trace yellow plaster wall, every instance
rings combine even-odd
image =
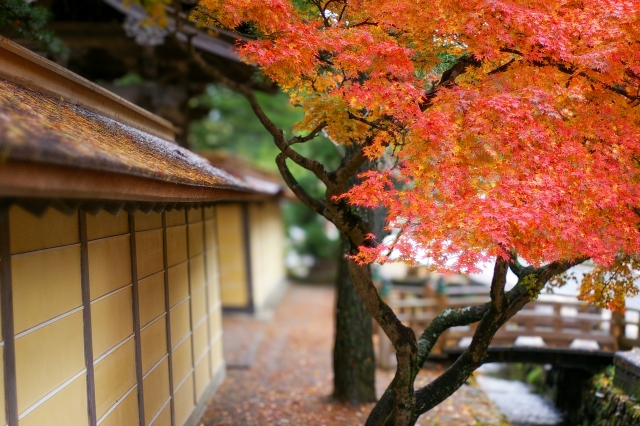
[[[141,342],[142,370],[143,374],[147,374],[151,369],[155,367],[159,360],[163,358],[167,354],[166,337],[166,321],[164,317],[160,317],[155,321],[149,324],[141,330]]]
[[[67,216],[53,209],[48,209],[41,217],[37,217],[17,206],[10,207],[10,230],[11,238],[10,245],[12,254],[22,253],[55,247],[59,247],[79,243],[79,230],[77,213]]]
[[[185,340],[175,347],[172,353],[173,369],[172,368],[174,389],[177,390],[188,375],[191,374],[193,366],[192,362],[192,348],[190,340]]]
[[[101,211],[96,215],[87,215],[87,236],[89,240],[94,240],[119,235],[127,234],[129,231],[128,215],[122,212],[116,216],[105,211]]]
[[[133,316],[131,307],[132,301],[132,286],[127,286],[107,297],[102,298],[93,302],[91,306],[93,346],[94,359],[96,359],[125,340],[133,335]]]
[[[219,259],[220,291],[223,307],[237,307],[242,308],[247,306],[249,299],[247,288],[247,281],[245,259],[245,249],[242,206],[238,204],[224,204],[216,206],[216,228],[219,245]]]
[[[167,344],[167,315],[165,303],[164,236],[162,228],[162,214],[151,212],[147,214],[140,212],[136,212],[135,220],[138,260],[142,258],[142,251],[147,251],[146,258],[147,265],[138,263],[138,272],[139,280],[138,284],[141,332],[141,348],[144,400],[143,408],[147,425],[157,416],[170,397],[169,382],[169,366]],[[167,234],[167,241],[171,247],[172,241]],[[155,246],[151,250],[150,245]]]
[[[154,212],[146,213],[138,210],[135,214],[135,225],[136,231],[142,231],[162,228],[162,215]]]
[[[131,262],[130,239],[130,235],[122,235],[96,240],[90,240],[88,244],[88,253],[89,273],[90,293],[92,301],[116,290],[132,283],[131,270]]]
[[[284,278],[284,231],[281,213],[277,202],[270,201],[266,202],[249,204],[251,255],[252,263],[251,267],[252,275],[254,306],[259,310],[278,285]]]
[[[174,392],[175,417],[176,425],[183,425],[186,420],[193,409],[195,405],[194,400],[194,385],[193,374],[187,375],[187,377]]]
[[[150,426],[171,426],[171,409],[168,400],[166,404],[157,415],[156,419],[152,419]]]
[[[160,272],[139,281],[138,287],[140,304],[140,321],[141,327],[145,326],[160,316],[165,313],[165,301],[164,278],[164,272]]]
[[[184,262],[169,268],[168,272],[169,294],[169,301],[172,308],[189,297],[189,266],[187,262]]]
[[[171,327],[170,331],[172,351],[172,375],[176,424],[182,424],[195,404],[195,399],[192,372],[194,367],[193,363],[191,309],[191,264],[188,247],[192,244],[189,237],[193,238],[193,233],[191,229],[199,214],[201,218],[202,209],[193,209],[188,212],[181,211],[179,216],[176,212],[167,213],[166,219],[167,225],[167,255],[169,270],[168,280]]]
[[[22,413],[43,398],[50,392],[63,384],[84,370],[84,356],[81,311],[66,316],[46,326],[32,331],[16,338],[15,344],[18,408],[19,413]]]
[[[222,336],[221,334],[214,337],[211,344],[211,363],[213,371],[216,371],[223,366],[224,360],[222,342]]]
[[[14,331],[19,333],[73,309],[80,307],[82,303],[80,281],[80,248],[78,243],[73,245],[17,255],[12,256],[12,280],[14,311]]]
[[[19,426],[33,426],[54,425],[77,426],[84,426],[88,425],[87,410],[86,375],[82,374],[61,390],[36,408],[19,421]]]
[[[134,339],[130,338],[121,345],[101,359],[97,360],[94,365],[95,376],[96,408],[98,419],[104,416],[107,411],[119,403],[128,391],[136,386],[135,355],[135,346]]]
[[[131,252],[131,237],[128,214],[124,212],[116,216],[103,211],[94,216],[86,214],[89,288],[93,341],[96,406],[98,425],[137,425],[139,409],[143,409],[147,425],[162,426],[171,424],[169,363],[172,358],[176,425],[182,425],[210,382],[212,375],[222,369],[220,273],[215,207],[166,212],[166,249],[161,214],[136,212],[134,216],[139,309],[141,358],[136,362]],[[88,423],[80,263],[79,218],[77,213],[68,216],[49,209],[40,219],[17,207],[11,207],[10,218],[14,303],[14,320],[16,328],[16,371],[20,425],[84,425]],[[140,362],[143,377],[144,399],[142,408],[138,407],[136,363]],[[171,323],[171,358],[167,352],[167,318]],[[169,312],[165,308],[165,274],[167,279]],[[0,410],[0,424],[4,424],[4,411]],[[164,249],[169,269],[164,270]],[[236,242],[241,242],[241,235],[236,235]],[[0,346],[0,377],[2,351]]]
[[[145,391],[145,398],[144,407],[145,417],[149,423],[163,407],[170,397],[169,380],[168,359],[165,358],[156,368],[147,375],[145,377],[143,381],[143,387]]]
[[[210,375],[215,374],[220,368],[224,368],[223,364],[222,349],[222,303],[220,289],[220,274],[219,253],[221,249],[217,236],[218,208],[206,208],[204,213],[205,257],[207,292],[207,301],[206,306],[208,313],[207,319],[208,325],[208,346],[206,354],[208,357],[208,366]]]
[[[136,388],[134,387],[124,397],[109,415],[99,420],[99,426],[108,426],[137,425],[138,421],[138,404]]]
[[[145,231],[136,232],[136,247],[138,280],[143,279],[164,269],[163,250],[163,237],[162,230],[149,230]]]
[[[14,205],[9,211],[10,238],[16,363],[16,384],[20,425],[85,425],[88,421],[86,414],[86,389],[80,272],[79,222],[77,213],[67,216],[50,208],[39,218]],[[4,410],[0,410],[0,423],[5,424]],[[70,415],[75,418],[69,422],[65,415]],[[1,391],[0,398],[5,399]]]
[[[97,418],[101,425],[134,423],[138,417],[138,407],[134,403],[137,391],[135,365],[136,361],[132,306],[133,300],[133,291],[131,267],[131,238],[128,215],[125,211],[115,216],[102,210],[97,216],[87,215],[87,222],[89,282],[90,288],[96,407]]]
[[[167,248],[168,254],[168,266],[171,267],[187,260],[187,242],[186,225],[179,225],[167,228],[167,240],[169,243]]]

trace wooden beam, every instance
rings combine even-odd
[[[87,169],[76,168],[19,161],[8,161],[0,165],[0,197],[9,198],[51,199],[55,198],[93,200],[184,203],[213,202],[223,200],[254,200],[270,198],[269,195],[239,189],[208,187],[174,183],[118,173]]]
[[[79,231],[81,251],[81,283],[82,293],[83,315],[84,353],[85,358],[86,374],[87,407],[89,426],[96,426],[97,422],[95,385],[94,360],[92,336],[92,328],[91,305],[89,276],[88,253],[87,223],[86,212],[82,210],[78,212],[79,224]]]
[[[132,304],[135,348],[135,364],[137,383],[139,422],[139,426],[146,426],[144,408],[143,375],[142,364],[141,336],[139,294],[139,290],[137,268],[137,252],[136,241],[135,216],[132,212],[128,214],[130,237],[131,273],[132,277]]]
[[[4,387],[6,422],[8,426],[18,426],[17,382],[16,373],[15,342],[13,311],[12,284],[11,258],[10,243],[9,208],[5,205],[0,208],[0,306],[2,338],[4,342],[3,355],[4,381]]]
[[[171,426],[175,426],[175,414],[174,393],[173,370],[172,344],[171,339],[171,329],[170,310],[171,308],[169,296],[169,283],[168,250],[167,229],[166,212],[162,212],[163,253],[164,275],[164,297],[166,316],[166,343],[168,355],[169,380],[170,402],[170,406]]]
[[[252,272],[251,240],[251,227],[249,207],[248,203],[243,203],[241,207],[242,211],[242,226],[244,249],[244,255],[246,276],[247,294],[247,305],[246,309],[251,313],[255,313],[255,308],[253,292],[253,284],[254,282]]]

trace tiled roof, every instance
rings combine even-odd
[[[255,192],[254,188],[235,177],[213,166],[209,162],[193,153],[170,142],[86,110],[65,101],[23,87],[0,78],[0,164],[14,160],[39,164],[66,166],[73,168],[117,173],[171,183],[201,187],[234,189]]]
[[[213,151],[198,152],[215,167],[221,169],[239,179],[258,192],[280,196],[291,199],[297,199],[284,182],[279,174],[266,171],[258,168],[250,164],[246,159],[225,153]]]

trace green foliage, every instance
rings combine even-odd
[[[134,73],[128,73],[123,76],[113,81],[114,85],[120,87],[132,86],[139,85],[144,83],[144,79],[138,74]]]
[[[38,6],[24,0],[2,0],[0,3],[0,31],[7,31],[17,33],[18,36],[37,41],[44,50],[57,56],[66,56],[67,50],[61,40],[54,35],[51,31],[46,29],[45,26],[51,15],[49,10],[43,7]]]
[[[507,363],[498,372],[491,375],[508,380],[514,380],[526,383],[530,386],[535,393],[543,394],[545,392],[545,388],[547,373],[544,366],[539,364],[521,363]]]
[[[212,85],[201,96],[191,99],[190,108],[206,108],[210,110],[208,117],[191,125],[189,140],[193,149],[203,151],[215,149],[244,157],[260,168],[278,173],[275,158],[279,152],[270,135],[255,116],[245,98],[222,86]],[[307,235],[304,240],[292,239],[293,248],[300,254],[311,254],[317,259],[334,259],[338,254],[338,241],[329,237],[325,231],[326,221],[300,203],[288,203],[284,212],[287,229],[296,226],[303,229]],[[303,116],[301,109],[292,106],[285,94],[270,95],[257,93],[258,100],[267,114],[279,128],[283,129],[288,138],[297,133],[292,128]],[[341,156],[332,142],[320,135],[313,143],[295,145],[296,149],[305,156],[322,162],[329,169],[337,167],[341,160]],[[294,164],[289,163],[292,174],[303,187],[314,197],[323,197],[324,188],[312,174]]]
[[[458,62],[461,58],[469,56],[465,53],[460,55],[456,55],[446,51],[443,51],[437,55],[441,62],[433,69],[433,72],[437,74],[441,74],[454,67]]]

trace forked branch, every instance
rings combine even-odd
[[[519,269],[521,275],[516,286],[508,292],[504,293],[508,263],[514,263],[501,260],[496,261],[491,291],[492,298],[489,308],[478,325],[471,343],[467,349],[446,372],[428,385],[416,391],[416,417],[436,406],[460,387],[477,367],[482,364],[486,356],[488,347],[493,337],[500,327],[528,303],[535,299],[549,279],[586,260],[586,258],[579,258],[574,260],[554,262],[550,264],[539,268],[528,267]]]

